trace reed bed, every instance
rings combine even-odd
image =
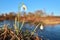
[[[34,33],[32,36],[31,32],[30,32],[27,30],[23,32],[24,31],[20,30],[19,29],[18,36],[14,30],[10,29],[5,25],[3,29],[0,30],[0,40],[41,40],[41,38],[36,35],[35,37]]]

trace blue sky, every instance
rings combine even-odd
[[[33,12],[37,10],[42,10],[46,11],[47,14],[51,14],[49,13],[54,12],[54,15],[60,15],[60,0],[0,0],[0,15],[1,13],[10,12],[17,12],[18,10],[18,4],[22,2],[24,2],[28,9],[27,12],[32,11]]]

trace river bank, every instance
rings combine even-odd
[[[30,22],[34,24],[37,23],[43,23],[45,25],[49,25],[60,24],[60,16],[50,16],[42,17],[30,16],[21,16],[20,15],[19,20],[21,23],[24,19],[25,22]],[[0,21],[7,20],[14,20],[16,19],[14,18],[18,16],[11,16],[12,17],[7,16],[5,17],[0,17]],[[18,19],[18,18],[17,17],[17,19]]]
[[[60,17],[52,16],[54,17],[51,16],[49,17],[30,17],[24,18],[26,17],[21,17],[20,21],[23,22],[21,21],[25,20],[25,22],[29,22],[36,23],[41,23],[45,25],[51,25],[60,24]]]

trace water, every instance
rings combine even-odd
[[[39,26],[36,31],[36,34],[38,34],[38,36],[42,38],[44,40],[60,40],[60,25],[53,25],[55,26],[50,25],[46,25],[46,27],[45,25],[43,30],[40,30]],[[7,25],[11,28],[13,28],[14,21],[12,20],[6,20],[4,21],[0,21],[0,27],[3,27],[4,24],[9,24]],[[35,27],[35,25],[28,24],[24,24],[23,29],[22,27],[23,32],[25,30],[33,31]]]

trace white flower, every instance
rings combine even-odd
[[[27,9],[26,5],[23,4],[22,6],[23,10],[27,10]]]

